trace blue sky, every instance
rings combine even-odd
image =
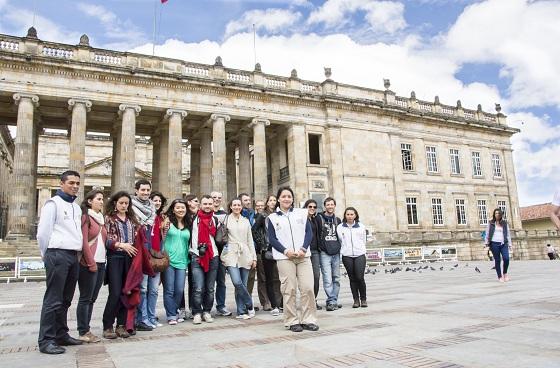
[[[296,67],[301,78],[320,81],[324,79],[323,66],[331,66],[335,81],[382,89],[382,78],[391,78],[391,87],[397,94],[408,96],[413,89],[419,98],[431,101],[437,94],[443,103],[454,105],[461,98],[464,107],[475,108],[479,102],[486,111],[493,111],[494,103],[500,102],[511,125],[523,130],[512,138],[521,205],[549,202],[560,181],[560,56],[560,23],[556,19],[560,11],[560,0],[489,0],[479,1],[457,0],[216,0],[170,0],[160,7],[159,0],[0,0],[0,33],[23,35],[34,19],[41,39],[76,44],[82,33],[87,33],[94,47],[151,53],[154,4],[159,21],[155,54],[210,64],[220,54],[226,66],[252,70],[254,62],[252,24],[257,28],[257,60],[268,73],[287,75]]]

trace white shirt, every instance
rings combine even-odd
[[[106,252],[105,245],[102,238],[101,234],[99,234],[97,238],[97,244],[96,251],[94,255],[94,259],[96,263],[105,263],[106,259]]]
[[[502,244],[504,243],[504,238],[503,227],[501,226],[496,225],[495,228],[491,241],[494,242],[496,242]]]
[[[560,187],[555,193],[552,201],[552,205],[556,206],[560,206]]]

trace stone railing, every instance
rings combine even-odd
[[[122,58],[118,55],[114,55],[106,53],[95,53],[93,59],[94,62],[105,64],[116,65],[121,65],[122,63]]]
[[[497,105],[498,114],[491,114],[478,110],[463,109],[458,102],[457,107],[440,104],[438,98],[433,102],[417,100],[413,94],[410,98],[396,96],[390,89],[390,80],[384,80],[385,91],[337,83],[330,79],[330,69],[328,79],[321,83],[299,79],[294,69],[290,78],[262,73],[259,65],[259,69],[252,72],[223,67],[221,57],[212,65],[189,62],[175,59],[125,52],[120,52],[90,47],[86,36],[81,36],[86,40],[78,45],[69,45],[43,41],[32,36],[28,37],[17,37],[0,34],[0,55],[5,52],[10,52],[28,55],[34,55],[47,58],[71,60],[96,64],[124,67],[137,71],[155,71],[159,73],[179,74],[186,77],[203,78],[220,82],[226,81],[235,84],[254,86],[259,89],[269,89],[295,92],[320,96],[324,94],[349,100],[372,101],[381,102],[383,107],[404,109],[446,119],[473,120],[487,124],[500,124],[505,125],[505,116],[500,113]]]

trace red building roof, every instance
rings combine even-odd
[[[520,208],[521,221],[530,221],[549,218],[552,208],[552,203],[546,203],[545,204],[541,204],[530,206]]]

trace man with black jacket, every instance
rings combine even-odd
[[[312,240],[310,245],[311,255],[311,260],[313,272],[314,280],[314,294],[316,299],[318,294],[321,272],[320,249],[319,250],[320,237],[321,225],[319,221],[319,217],[317,215],[317,203],[314,199],[310,199],[305,202],[304,207],[308,212],[308,220],[312,227],[313,235]],[[320,310],[323,308],[316,303],[316,309]]]
[[[320,263],[324,289],[327,296],[326,307],[326,311],[333,311],[343,306],[338,303],[338,296],[340,288],[340,254],[341,244],[336,231],[338,225],[341,221],[335,214],[336,203],[335,199],[331,197],[327,197],[324,201],[324,205],[325,211],[316,216],[319,220],[319,235]]]

